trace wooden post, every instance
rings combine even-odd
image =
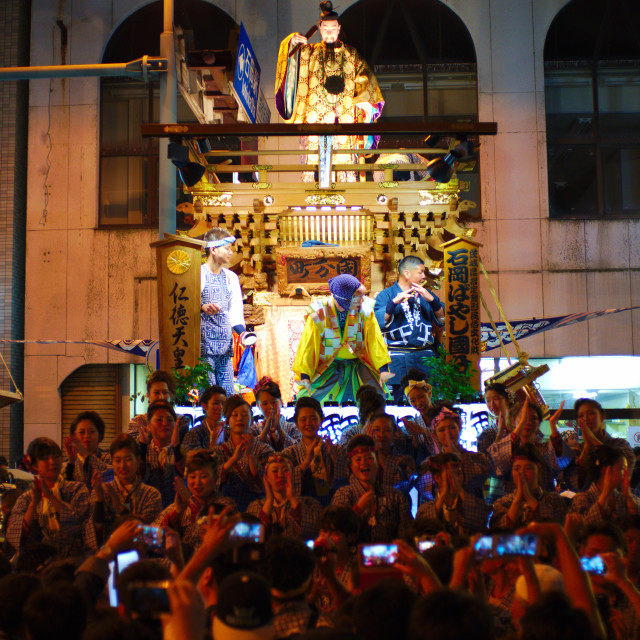
[[[202,249],[207,243],[198,240],[166,233],[164,239],[153,242],[150,246],[156,248],[157,270],[158,312],[160,347],[160,366],[162,370],[181,369],[186,365],[194,367],[200,358],[200,274]]]
[[[445,289],[444,303],[446,316],[445,325],[446,338],[445,345],[450,358],[463,371],[470,363],[473,371],[472,385],[480,392],[480,372],[479,368],[480,350],[480,337],[479,262],[479,248],[483,245],[467,237],[458,237],[441,245],[444,252],[444,267]]]

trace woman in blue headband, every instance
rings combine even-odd
[[[209,385],[218,385],[224,388],[228,396],[234,395],[232,353],[232,330],[241,336],[246,330],[243,312],[243,300],[238,276],[222,266],[229,263],[234,252],[233,245],[237,239],[225,229],[214,227],[205,233],[204,240],[208,243],[205,252],[207,258],[201,269],[201,357],[206,359],[213,367],[214,373],[209,374]]]

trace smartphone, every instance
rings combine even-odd
[[[485,535],[478,538],[474,546],[474,551],[476,559],[490,559],[494,557],[493,552],[493,548],[494,540],[492,536]]]
[[[398,555],[398,546],[395,544],[368,544],[366,545],[360,545],[360,562],[363,567],[387,567],[395,565]]]
[[[117,554],[116,558],[108,564],[110,571],[107,584],[110,606],[117,607],[118,601],[116,586],[117,577],[130,565],[138,561],[140,556],[136,550],[129,551]]]
[[[602,575],[606,573],[606,566],[603,560],[600,556],[594,556],[592,557],[581,557],[580,562],[582,569],[587,573],[595,575]]]
[[[141,581],[131,583],[128,588],[129,594],[129,610],[144,618],[158,618],[163,613],[170,613],[170,607],[168,595],[169,581]]]
[[[476,542],[474,548],[475,555],[477,559],[490,559],[521,556],[534,557],[538,554],[539,546],[538,538],[536,534],[497,534],[492,536],[481,536]]]
[[[414,539],[417,550],[421,553],[435,546],[436,544],[435,540],[427,538],[416,538]]]
[[[535,557],[538,552],[538,538],[536,534],[500,534],[495,536],[495,542],[494,549],[495,557],[518,556],[522,556]]]
[[[136,537],[136,541],[144,543],[150,550],[163,550],[165,543],[165,533],[163,528],[150,525],[141,525],[140,532]]]
[[[247,542],[258,543],[264,543],[264,533],[265,535],[264,525],[261,523],[248,522],[240,521],[233,527],[229,533],[229,540],[243,540]]]

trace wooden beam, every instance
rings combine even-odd
[[[257,124],[239,123],[219,124],[179,123],[142,124],[141,131],[143,137],[179,137],[183,138],[217,136],[234,136],[245,137],[268,136],[335,135],[409,135],[422,134],[426,135],[435,133],[457,135],[497,135],[497,122],[473,122],[461,123],[437,121],[413,121],[408,122],[345,123],[331,124],[295,124],[279,123]]]

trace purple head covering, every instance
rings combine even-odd
[[[344,309],[349,309],[351,302],[351,300],[356,290],[361,286],[361,282],[354,276],[350,274],[341,274],[329,280],[329,290],[339,305]]]
[[[443,406],[435,417],[432,418],[431,423],[431,427],[434,431],[440,423],[446,419],[450,419],[455,421],[461,426],[461,417],[458,413],[453,411],[447,407]]]

